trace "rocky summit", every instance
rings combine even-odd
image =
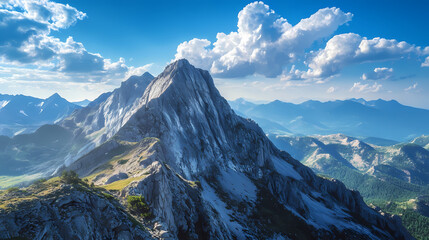
[[[124,86],[93,104],[77,111],[60,124],[78,136],[85,136],[88,142],[79,155],[70,156],[62,169],[75,172],[86,181],[78,186],[58,183],[56,192],[46,197],[41,193],[27,204],[20,202],[20,209],[14,208],[14,197],[2,197],[10,200],[0,217],[1,237],[12,238],[31,230],[26,236],[41,239],[94,239],[136,239],[141,238],[170,239],[413,239],[402,225],[399,217],[383,213],[366,205],[358,192],[349,190],[339,181],[319,177],[287,153],[276,148],[254,121],[237,116],[216,88],[209,72],[194,67],[183,59],[172,63],[156,78],[148,80],[138,79],[123,92]],[[135,199],[142,199],[138,209],[133,208]],[[24,214],[30,218],[22,220]]]

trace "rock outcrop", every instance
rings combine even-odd
[[[102,195],[88,188],[84,189],[78,185],[72,185],[61,183],[49,184],[41,186],[32,186],[24,191],[18,191],[11,193],[7,193],[0,196],[0,202],[4,204],[0,210],[0,239],[94,239],[152,239],[149,233],[137,224],[130,219],[132,219],[119,204],[117,201],[109,199]]]

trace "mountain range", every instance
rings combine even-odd
[[[231,106],[239,115],[253,119],[259,123],[265,132],[274,134],[303,135],[326,135],[339,133],[363,139],[368,138],[375,140],[393,143],[407,141],[424,134],[429,134],[429,110],[416,108],[403,105],[394,100],[388,101],[380,99],[369,101],[362,99],[354,99],[323,102],[311,100],[298,104],[283,102],[278,100],[265,104],[254,104],[243,99],[238,99],[234,101],[230,101]]]
[[[347,186],[353,189],[357,189],[366,199],[405,200],[429,193],[429,150],[426,145],[425,136],[419,137],[408,143],[402,143],[391,146],[379,146],[367,143],[358,139],[340,134],[330,135],[306,136],[302,137],[290,136],[269,135],[270,140],[279,148],[289,153],[295,158],[299,160],[307,166],[311,167],[315,172],[336,178],[346,183]],[[368,179],[377,179],[378,184],[387,185],[391,186],[376,190],[377,184],[368,185],[368,181],[363,180],[368,177],[372,177]],[[352,176],[360,176],[361,181],[355,181]],[[415,144],[418,141],[421,145]],[[397,183],[401,182],[402,186]]]
[[[45,124],[52,124],[59,121],[70,114],[75,110],[80,108],[80,106],[69,102],[56,93],[45,99],[43,99],[21,95],[0,95],[0,135],[13,136],[22,133],[30,133],[35,131],[36,129]]]
[[[340,134],[335,135],[299,136],[291,136],[269,135],[269,137],[276,146],[288,152],[295,158],[299,160],[318,174],[341,180],[348,188],[358,190],[367,202],[378,206],[382,206],[384,210],[403,216],[405,226],[419,239],[426,239],[429,230],[429,226],[423,223],[429,223],[428,199],[429,195],[429,136],[418,137],[407,143],[401,143],[390,146],[379,146],[367,143],[358,139]]]
[[[237,116],[216,88],[208,72],[194,67],[186,60],[182,59],[168,65],[162,73],[155,78],[148,74],[129,79],[113,92],[104,94],[84,108],[75,111],[68,117],[58,122],[57,128],[62,128],[79,142],[53,174],[66,170],[60,177],[38,182],[24,189],[8,190],[0,193],[0,238],[85,239],[89,238],[106,239],[346,239],[414,239],[401,224],[400,218],[367,206],[358,192],[349,190],[340,181],[317,176],[312,170],[276,147],[254,121]],[[75,171],[84,181],[75,178]]]

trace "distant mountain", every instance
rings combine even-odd
[[[326,175],[337,178],[347,183],[350,179],[352,175],[346,174],[342,177],[338,177],[344,173],[344,169],[363,175],[367,175],[375,178],[384,181],[386,177],[392,180],[392,183],[400,181],[404,183],[425,187],[429,186],[429,151],[416,144],[410,143],[402,143],[391,146],[378,146],[368,144],[358,139],[340,134],[333,135],[302,137],[269,135],[270,138],[277,147],[288,152],[294,157],[317,172]],[[369,193],[367,189],[363,189],[356,185],[350,186],[347,187],[359,190],[366,198],[377,198],[377,194],[384,194],[383,191]],[[392,197],[400,197],[400,195],[392,195]],[[358,184],[366,184],[362,182]]]
[[[87,99],[84,100],[76,102],[72,102],[72,103],[82,107],[86,107],[91,101]]]
[[[34,131],[39,127],[45,124],[51,124],[59,121],[70,114],[75,110],[81,107],[69,102],[56,93],[48,98],[44,99],[21,95],[0,95],[0,135],[13,136],[20,133],[29,133]]]
[[[429,135],[423,135],[421,136],[416,138],[411,141],[411,143],[413,143],[425,148],[425,149],[429,150]]]
[[[336,100],[338,101],[321,102],[312,100],[297,104],[282,102],[277,100],[267,104],[256,104],[250,103],[242,99],[229,102],[234,110],[240,115],[254,119],[263,119],[278,124],[287,129],[296,135],[311,135],[318,134],[323,135],[341,133],[351,136],[362,138],[372,137],[376,138],[396,141],[400,142],[409,140],[423,134],[429,134],[429,110],[415,108],[403,105],[393,100],[389,101],[381,100],[366,101],[362,99]],[[268,133],[272,132],[273,127],[270,124],[268,128],[261,123],[262,128]]]
[[[372,137],[368,137],[361,140],[367,143],[379,146],[391,146],[397,144],[401,143],[400,142],[392,140],[382,138]]]
[[[270,140],[279,148],[290,153],[295,158],[311,168],[317,173],[324,176],[341,180],[349,188],[358,190],[367,202],[380,206],[385,210],[395,214],[401,214],[407,228],[419,239],[425,239],[429,230],[429,226],[422,223],[429,223],[429,151],[416,144],[426,145],[429,139],[426,135],[415,139],[410,143],[402,143],[391,146],[378,146],[366,143],[358,139],[340,134],[334,135],[302,137],[269,135]]]

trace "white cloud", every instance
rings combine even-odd
[[[384,67],[380,68],[376,68],[371,72],[365,73],[362,75],[362,79],[365,80],[385,80],[390,79],[393,75],[393,68],[389,68]]]
[[[403,58],[413,54],[418,55],[423,53],[420,48],[402,41],[401,43],[394,39],[390,39],[378,38],[368,39],[353,33],[348,33],[346,34],[340,34],[335,36],[328,41],[324,49],[318,51],[309,59],[308,64],[309,69],[305,72],[297,70],[293,73],[293,78],[299,79],[326,78],[337,74],[345,67],[352,64],[356,64],[366,62],[380,61]]]
[[[350,89],[349,91],[351,92],[355,91],[356,92],[363,93],[367,93],[371,92],[374,93],[379,91],[382,87],[382,85],[380,84],[375,83],[372,85],[368,84],[363,84],[360,82],[356,82]]]
[[[418,83],[414,83],[414,84],[404,89],[406,91],[408,91],[416,89],[418,85]]]
[[[332,93],[336,91],[335,87],[332,86],[328,88],[326,92],[328,93]]]
[[[62,41],[58,38],[51,36],[52,31],[56,31],[70,27],[78,21],[84,19],[86,14],[67,4],[58,3],[47,0],[8,0],[0,2],[0,66],[12,68],[18,66],[26,69],[29,75],[33,75],[34,79],[42,79],[51,75],[61,75],[63,80],[67,79],[71,81],[89,81],[93,82],[110,80],[111,81],[121,81],[126,76],[128,76],[130,71],[135,72],[137,68],[127,66],[122,58],[115,62],[109,59],[105,59],[99,53],[92,53],[87,50],[82,43],[74,41],[73,37],[68,37],[66,41]],[[34,70],[42,68],[45,70],[52,71],[52,74],[41,73]],[[24,81],[28,80],[28,75],[15,74],[14,77],[20,76]],[[37,73],[42,75],[36,76]]]
[[[427,57],[426,57],[425,61],[420,65],[423,67],[429,67],[429,56]]]
[[[85,14],[68,5],[65,5],[44,0],[5,0],[0,5],[0,56],[3,62],[12,62],[24,64],[50,61],[56,56],[58,49],[62,43],[59,39],[49,36],[52,30],[57,30],[66,28],[85,17]]]
[[[275,77],[281,74],[286,66],[304,54],[306,50],[317,40],[330,36],[340,26],[351,20],[352,14],[343,12],[337,8],[327,8],[321,9],[308,18],[302,20],[294,26],[288,23],[286,19],[282,18],[262,2],[253,2],[242,9],[238,15],[237,31],[228,34],[222,33],[218,33],[216,37],[218,39],[212,44],[206,39],[193,39],[189,41],[181,43],[178,47],[175,59],[186,58],[193,64],[199,67],[210,70],[213,75],[217,77],[241,77],[254,74],[261,74],[267,77]]]
[[[128,72],[127,70],[126,78],[127,78],[133,75],[140,76],[144,73],[149,71],[153,66],[155,64],[151,63],[140,67],[128,67]]]

